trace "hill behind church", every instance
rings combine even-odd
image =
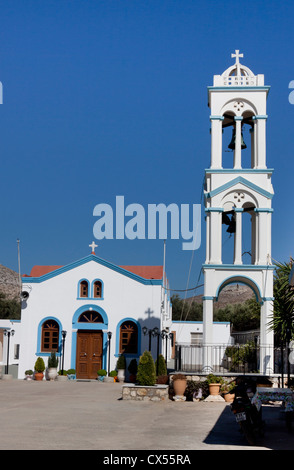
[[[247,286],[243,285],[235,284],[237,285],[232,285],[226,286],[221,292],[218,301],[214,302],[214,306],[215,310],[222,308],[229,304],[233,305],[237,304],[241,304],[250,299],[254,297],[254,293],[253,293],[252,289]],[[186,302],[194,302],[202,304],[202,298],[203,294],[195,296],[186,299]]]
[[[20,290],[19,289],[19,278],[18,273],[0,264],[0,292],[4,294],[5,294],[6,298],[10,300],[17,299]]]

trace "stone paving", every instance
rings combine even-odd
[[[12,380],[8,381],[0,380],[0,450],[80,450],[129,451],[134,450],[159,451],[228,450],[294,450],[294,432],[288,432],[279,407],[275,406],[263,406],[263,416],[266,422],[266,435],[256,447],[250,447],[241,434],[228,404],[221,402],[176,402],[172,400],[165,400],[161,402],[122,400],[122,385],[118,383],[101,383],[97,381],[87,382],[71,381],[63,382]]]

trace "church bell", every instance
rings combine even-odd
[[[228,225],[228,227],[226,231],[231,234],[236,232],[236,223],[234,214],[232,214],[231,219],[224,211],[222,214],[222,224]]]
[[[230,144],[228,146],[229,149],[234,150],[235,150],[235,147],[236,133],[235,129],[233,129],[232,138]],[[247,146],[244,141],[243,137],[243,133],[241,131],[241,149],[246,149],[247,147]]]

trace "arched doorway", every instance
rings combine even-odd
[[[97,372],[98,370],[106,367],[106,356],[107,334],[105,331],[108,327],[108,322],[107,315],[101,307],[90,305],[86,305],[77,310],[73,318],[73,343],[72,360],[73,368],[76,369],[76,373],[77,379],[97,379]]]

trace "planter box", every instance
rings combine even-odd
[[[68,379],[67,375],[58,375],[57,377],[57,381],[62,381],[60,382],[64,381],[67,381]]]
[[[143,386],[131,384],[125,384],[122,388],[122,399],[126,400],[145,401],[159,401],[168,400],[169,396],[168,395],[168,385]]]

